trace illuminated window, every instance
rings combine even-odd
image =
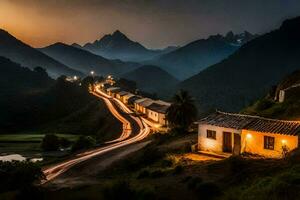
[[[264,149],[274,150],[275,138],[274,137],[264,136]]]
[[[216,131],[211,130],[207,130],[207,138],[214,139],[216,139]]]

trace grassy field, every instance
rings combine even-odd
[[[44,134],[34,134],[31,133],[27,134],[6,134],[0,135],[0,154],[20,154],[24,156],[32,157],[41,156],[42,151],[41,150],[41,141],[43,140]],[[71,141],[75,141],[78,137],[81,137],[78,135],[66,134],[56,134],[57,136],[66,138],[67,139]]]

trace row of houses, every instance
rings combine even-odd
[[[138,113],[148,118],[150,121],[162,126],[166,127],[168,124],[166,118],[167,109],[169,108],[171,104],[167,102],[160,100],[154,100],[149,98],[145,98],[141,96],[122,90],[120,87],[112,87],[108,85],[102,85],[102,90],[104,91],[110,96],[118,99],[133,109]]]

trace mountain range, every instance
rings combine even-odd
[[[39,49],[40,51],[58,61],[68,66],[72,66],[73,69],[79,70],[89,75],[90,71],[95,71],[97,75],[101,75],[105,76],[110,74],[113,75],[120,75],[129,71],[135,69],[141,65],[136,63],[130,62],[125,62],[118,60],[109,60],[98,55],[96,55],[90,52],[80,48],[72,46],[62,43],[56,43],[44,48]]]
[[[0,55],[9,59],[24,66],[32,69],[38,66],[45,68],[50,76],[57,77],[64,74],[65,75],[73,76],[74,75],[82,76],[84,74],[79,71],[71,68],[63,64],[48,56],[19,40],[4,30],[0,29]]]
[[[300,17],[284,21],[279,29],[270,32],[256,38],[245,44],[231,56],[219,63],[209,67],[196,75],[180,83],[178,88],[182,88],[190,91],[195,98],[201,112],[205,112],[211,109],[221,109],[227,111],[236,111],[249,104],[253,101],[266,93],[272,85],[276,85],[284,76],[300,68]]]
[[[124,34],[118,30],[112,34],[108,34],[104,36],[100,39],[95,41],[92,43],[88,43],[82,46],[81,46],[76,43],[72,45],[78,48],[82,48],[91,52],[109,59],[119,59],[125,61],[137,61],[135,62],[152,59],[154,57],[162,54],[167,53],[177,48],[178,47],[169,47],[162,50],[154,50],[148,49],[139,43],[131,40]]]
[[[213,35],[206,39],[202,39],[194,41],[182,47],[170,52],[160,56],[159,57],[148,62],[148,63],[160,66],[167,71],[177,78],[181,80],[185,79],[200,72],[202,70],[208,67],[221,61],[226,58],[233,53],[238,49],[244,44],[248,42],[257,36],[245,31],[244,33],[239,34],[235,34],[231,31],[224,36],[220,35]]]

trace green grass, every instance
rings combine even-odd
[[[17,142],[24,143],[37,143],[41,142],[45,134],[3,134],[5,135],[0,135],[0,143],[19,143]],[[57,136],[66,138],[67,139],[71,141],[75,141],[79,136],[80,135],[64,134],[56,134]]]

